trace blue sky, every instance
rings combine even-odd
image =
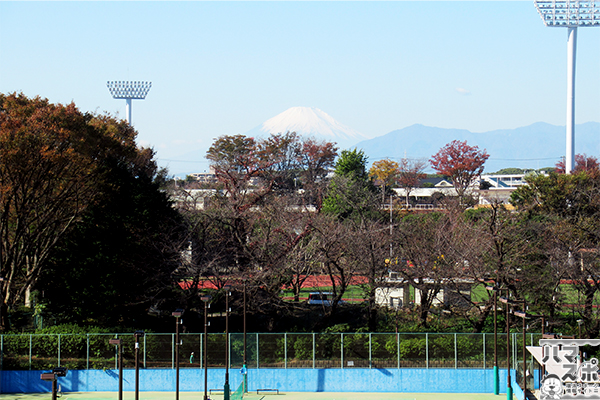
[[[214,137],[248,131],[292,106],[316,106],[349,127],[373,137],[417,123],[435,127],[467,129],[476,132],[525,126],[540,121],[564,126],[566,111],[566,28],[545,28],[532,1],[509,1],[285,2],[141,2],[0,2],[0,93],[16,91],[62,103],[74,101],[81,110],[125,115],[125,101],[112,99],[106,87],[107,80],[142,80],[154,83],[145,101],[133,101],[133,124],[139,132],[138,142],[155,148],[161,161],[209,146]],[[600,121],[600,28],[581,28],[578,34],[576,104],[576,122]]]

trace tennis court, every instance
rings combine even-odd
[[[244,395],[244,399],[253,400],[367,400],[488,400],[506,398],[506,394],[501,394],[497,396],[493,394],[427,393],[378,393],[352,392],[296,392],[262,393],[250,392]],[[118,392],[70,392],[61,394],[60,400],[118,400]],[[37,393],[33,394],[0,394],[0,400],[39,400],[52,398],[50,393]],[[175,400],[175,392],[140,392],[139,400]],[[180,400],[198,400],[203,399],[204,392],[181,392],[179,396]],[[123,392],[123,400],[134,400],[134,392]],[[211,400],[223,400],[223,393],[209,395]]]

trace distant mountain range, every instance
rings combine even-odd
[[[474,133],[467,130],[438,128],[417,124],[370,139],[366,136],[339,122],[318,108],[310,107],[292,107],[244,134],[253,137],[266,137],[272,133],[295,132],[302,136],[336,142],[341,149],[358,148],[363,150],[371,162],[384,158],[399,160],[403,157],[428,160],[442,147],[453,140],[467,141],[469,145],[485,149],[491,155],[485,166],[485,172],[495,172],[501,169],[510,167],[535,169],[554,166],[565,154],[566,131],[564,126],[556,126],[540,122],[524,127],[479,133]],[[600,122],[589,122],[575,126],[575,148],[577,154],[585,154],[600,158]],[[182,177],[195,172],[208,171],[208,163],[205,157],[207,149],[198,149],[174,158],[169,166],[170,173]]]
[[[467,141],[469,145],[485,149],[491,155],[485,165],[485,172],[493,172],[507,167],[524,168],[540,168],[553,166],[565,155],[566,132],[565,127],[539,122],[528,126],[512,129],[497,130],[481,133],[474,133],[467,130],[436,128],[417,124],[368,140],[357,143],[356,147],[363,150],[371,162],[384,158],[398,160],[404,157],[412,159],[429,159],[442,147],[453,140]],[[583,153],[598,157],[600,156],[600,122],[589,122],[575,126],[575,149],[577,154]]]

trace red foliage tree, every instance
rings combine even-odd
[[[460,199],[463,199],[468,188],[479,175],[483,172],[485,161],[489,158],[489,154],[485,150],[479,150],[478,146],[469,146],[466,141],[463,142],[455,140],[442,147],[430,160],[432,166],[436,172],[450,178]]]
[[[426,161],[422,160],[411,160],[404,158],[401,162],[399,168],[399,172],[397,180],[398,185],[405,190],[406,204],[409,205],[409,196],[411,191],[419,186],[420,181],[427,176],[424,172]]]
[[[583,171],[596,173],[600,172],[600,165],[597,158],[592,156],[588,156],[584,153],[585,154],[577,154],[575,157],[575,166],[574,171],[575,173]],[[561,159],[555,166],[555,172],[562,174],[566,173],[565,172],[565,160]]]

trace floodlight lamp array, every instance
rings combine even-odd
[[[600,26],[600,1],[559,0],[535,0],[534,3],[545,25],[551,27],[571,27]]]
[[[148,93],[152,85],[152,82],[138,81],[108,81],[107,86],[113,98],[118,99],[144,99]]]

